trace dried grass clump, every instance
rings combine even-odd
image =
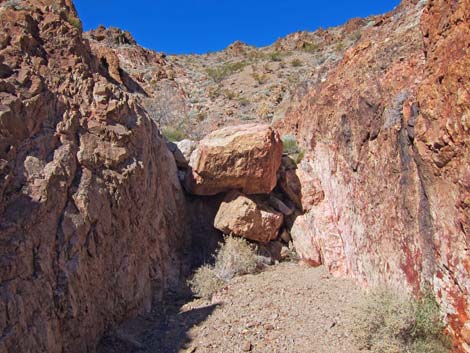
[[[449,353],[449,345],[444,334],[444,325],[441,318],[438,305],[431,292],[427,292],[419,299],[415,299],[398,291],[393,291],[389,289],[378,289],[367,296],[360,306],[356,317],[355,328],[353,333],[357,342],[362,348],[367,349],[374,353]]]
[[[214,265],[205,265],[199,268],[188,282],[191,289],[196,296],[203,298],[209,298],[226,283],[236,276],[252,273],[256,272],[260,267],[261,263],[259,256],[256,253],[255,247],[242,238],[227,236],[215,254],[215,261]]]

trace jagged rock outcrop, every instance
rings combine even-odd
[[[433,1],[406,1],[390,14],[383,16],[364,31],[358,43],[347,51],[342,61],[328,73],[327,79],[310,91],[299,108],[278,126],[287,132],[296,134],[308,151],[305,161],[311,174],[320,180],[324,199],[296,221],[292,235],[302,257],[312,264],[324,263],[334,273],[355,278],[370,285],[386,282],[403,284],[416,293],[425,286],[431,285],[445,313],[456,344],[455,351],[470,352],[469,330],[470,324],[470,267],[468,245],[470,237],[469,195],[469,87],[470,3],[466,0],[452,2],[437,0]]]
[[[186,247],[185,206],[183,193],[176,177],[176,165],[156,126],[134,99],[123,92],[108,75],[108,69],[92,54],[87,42],[82,39],[80,22],[70,1],[32,1],[0,2],[0,313],[0,353],[24,352],[47,353],[92,352],[103,333],[119,321],[149,310],[153,301],[161,295],[164,289],[176,283],[185,267],[181,257]]]
[[[279,234],[279,230],[284,220],[283,214],[274,210],[264,201],[255,197],[249,197],[237,191],[231,191],[225,198],[220,206],[214,221],[214,227],[226,234],[240,236],[250,240],[262,243],[267,243],[277,238]]]
[[[279,134],[268,125],[251,124],[229,127],[213,132],[200,141],[197,148],[192,154],[190,162],[190,170],[187,175],[185,184],[189,192],[196,195],[213,195],[232,190],[240,190],[247,194],[267,194],[273,190],[277,182],[277,172],[280,166],[283,147]]]

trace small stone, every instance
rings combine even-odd
[[[247,341],[245,342],[244,342],[242,346],[242,350],[245,352],[248,352],[252,350],[252,346],[251,342]]]

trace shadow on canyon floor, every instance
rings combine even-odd
[[[188,335],[189,330],[195,326],[205,321],[212,313],[217,308],[218,304],[209,305],[201,308],[196,308],[186,311],[180,311],[183,305],[194,299],[188,296],[180,297],[172,296],[165,300],[165,303],[157,306],[151,313],[126,322],[111,333],[103,338],[98,348],[97,353],[176,353],[188,348],[191,344],[191,339]]]

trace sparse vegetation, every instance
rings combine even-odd
[[[286,54],[282,52],[278,51],[274,51],[267,54],[268,59],[275,62],[279,62],[283,60],[281,59],[286,56]]]
[[[255,247],[242,238],[227,236],[215,254],[215,261],[214,265],[205,265],[199,268],[188,282],[191,289],[196,296],[204,298],[209,298],[226,283],[236,276],[252,273],[256,272],[260,267],[262,262],[256,252]]]
[[[299,59],[294,59],[291,63],[292,67],[301,67],[303,64],[301,60]]]
[[[252,76],[259,85],[261,85],[267,82],[268,80],[268,75],[264,74],[260,74],[256,72],[254,72],[253,71]]]
[[[161,129],[162,133],[162,134],[168,141],[175,142],[180,141],[188,137],[181,127],[170,126],[166,126]]]
[[[346,47],[345,43],[342,41],[341,41],[337,43],[335,47],[335,48],[337,51],[341,51],[345,49]]]
[[[351,40],[354,42],[356,42],[361,39],[362,35],[361,31],[359,30],[357,31],[355,31],[351,36]]]
[[[409,296],[398,291],[393,291],[389,289],[378,289],[367,296],[359,308],[356,317],[354,336],[358,344],[374,353],[449,353],[449,346],[443,333],[444,325],[441,319],[438,306],[432,293],[428,290],[420,299],[414,299]]]
[[[248,63],[244,61],[240,61],[240,62],[229,63],[225,63],[219,66],[212,68],[208,68],[207,67],[206,72],[210,78],[214,80],[216,82],[220,82],[227,77],[243,69],[247,64]]]
[[[69,13],[67,13],[67,20],[71,25],[80,30],[82,29],[82,24],[79,18],[76,17]]]
[[[232,100],[236,98],[237,98],[238,94],[235,92],[231,90],[227,89],[226,88],[223,93],[226,98],[230,100]]]
[[[285,135],[281,137],[283,144],[283,150],[285,154],[289,155],[290,158],[295,161],[296,164],[300,163],[301,161],[304,157],[304,151],[299,148],[296,140],[294,136],[290,135]]]
[[[309,53],[313,53],[318,51],[319,49],[319,45],[316,43],[304,43],[302,50]]]
[[[238,98],[239,103],[241,107],[245,107],[249,105],[250,105],[250,100],[248,98],[244,97],[239,97],[241,98]]]

